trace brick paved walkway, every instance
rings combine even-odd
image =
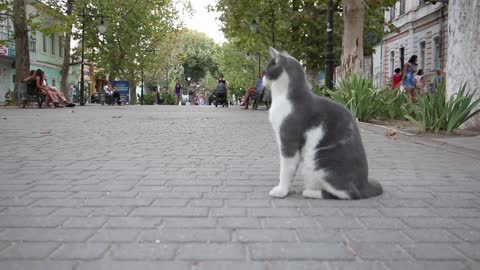
[[[77,270],[108,269],[178,269],[201,270],[270,269],[371,269],[376,270],[435,269],[480,269],[480,161],[473,158],[401,140],[392,140],[367,130],[363,131],[372,176],[380,180],[386,191],[381,197],[359,201],[310,200],[294,193],[285,199],[270,199],[267,192],[277,182],[278,164],[277,150],[265,111],[242,111],[237,108],[158,106],[106,107],[88,106],[74,109],[73,113],[66,109],[0,109],[0,269],[73,269]],[[301,182],[297,180],[294,186],[298,192],[301,188]]]

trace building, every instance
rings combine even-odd
[[[55,33],[50,35],[37,31],[31,31],[29,34],[30,56],[30,70],[42,69],[45,73],[47,77],[47,83],[51,86],[59,87],[61,78],[61,73],[63,61],[63,47],[64,33]],[[0,20],[0,39],[6,44],[0,48],[0,103],[5,102],[5,95],[9,90],[13,91],[15,78],[15,44],[13,38],[13,24],[10,16],[3,16]],[[33,1],[27,1],[27,15],[32,14],[37,14]],[[7,53],[2,55],[2,51]]]
[[[385,12],[385,20],[392,23],[399,31],[391,33],[385,35],[382,42],[375,47],[375,53],[373,56],[373,74],[375,82],[379,85],[387,85],[391,83],[391,78],[396,68],[402,68],[412,55],[418,55],[418,69],[423,69],[427,85],[429,85],[434,79],[436,70],[444,70],[446,66],[448,39],[448,19],[447,15],[448,9],[446,5],[442,3],[431,4],[422,0],[399,0],[396,5]]]

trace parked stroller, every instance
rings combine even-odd
[[[215,91],[214,95],[215,99],[214,101],[215,107],[219,107],[217,106],[221,104],[224,107],[228,107],[227,92],[227,88],[224,82],[219,82]]]

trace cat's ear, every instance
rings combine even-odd
[[[278,51],[272,47],[271,46],[269,51],[272,59],[273,58],[276,59],[279,53],[279,51]]]

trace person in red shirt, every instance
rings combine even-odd
[[[401,70],[400,68],[396,68],[395,70],[395,74],[393,76],[392,80],[392,84],[393,90],[397,90],[399,87],[401,83],[402,76],[400,72]]]

